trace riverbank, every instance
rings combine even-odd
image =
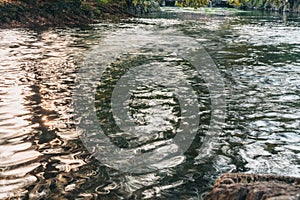
[[[286,1],[270,1],[254,0],[250,0],[250,1],[246,3],[245,8],[250,10],[251,9],[265,11],[286,12],[297,13],[300,13],[300,0]]]
[[[14,28],[25,27],[29,28],[50,27],[63,27],[67,26],[71,27],[78,26],[83,26],[103,20],[117,21],[122,18],[130,16],[126,11],[126,9],[119,3],[112,3],[108,4],[92,2],[69,1],[45,1],[37,3],[24,3],[24,1],[20,2],[16,1],[4,2],[0,0],[0,28]]]
[[[161,11],[169,13],[179,13],[177,12],[184,13],[194,13],[206,15],[229,15],[238,13],[242,13],[247,12],[247,11],[235,8],[217,7],[205,7],[196,9],[189,7],[161,7]]]
[[[132,16],[132,13],[142,13],[146,11],[152,12],[153,8],[155,10],[159,9],[158,5],[153,6],[145,10],[140,7],[135,7],[131,4],[129,7],[120,1],[111,1],[101,0],[97,1],[87,0],[86,1],[74,0],[70,1],[66,0],[46,0],[42,1],[36,0],[27,0],[22,2],[15,0],[0,0],[0,28],[14,28],[25,27],[29,28],[52,27],[67,27],[84,26],[106,20],[113,21],[118,21],[121,19]],[[167,12],[178,12],[179,9],[182,12],[193,12],[216,15],[227,15],[239,12],[245,12],[244,10],[232,8],[203,8],[199,9],[175,7],[161,7],[162,11]],[[278,7],[254,4],[251,0],[246,7],[249,9],[270,10],[279,11],[282,7]],[[296,1],[292,6],[287,6],[288,10],[292,12],[298,12],[300,9]]]

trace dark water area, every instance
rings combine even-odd
[[[233,15],[205,15],[194,13],[166,13],[160,16],[127,20],[117,24],[97,24],[89,28],[59,28],[37,31],[26,29],[0,29],[0,199],[200,199],[211,187],[217,177],[226,172],[235,172],[300,176],[300,19],[298,14],[281,15],[272,13],[246,12]],[[211,88],[209,77],[217,76],[197,73],[196,62],[201,66],[212,66],[220,76],[219,88]],[[182,148],[171,139],[183,133],[182,141],[189,130],[197,132],[185,152],[178,153]],[[108,137],[98,138],[94,129],[83,130],[82,121],[87,128],[96,121],[88,120],[91,112],[95,113],[101,130]],[[210,55],[210,59],[198,60],[186,53],[195,51],[202,48],[200,58]],[[219,107],[222,120],[213,110],[223,97],[226,104]],[[132,155],[141,155],[150,151],[150,157],[137,159],[132,163]],[[211,126],[221,127],[212,135],[208,134]],[[130,126],[121,119],[119,112],[127,116]],[[189,129],[180,129],[192,125],[195,119],[197,126]],[[94,104],[92,109],[85,107],[90,100]],[[85,143],[85,134],[92,143]],[[82,102],[79,107],[74,106],[74,102]],[[126,97],[122,105],[117,101]],[[120,147],[112,149],[111,144]],[[221,89],[221,95],[216,94]]]

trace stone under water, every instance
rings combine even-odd
[[[268,175],[248,174],[232,173],[228,173],[223,175],[218,179],[216,181],[213,188],[204,198],[204,200],[268,200],[300,200],[300,178],[294,177],[284,176]]]

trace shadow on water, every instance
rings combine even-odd
[[[299,104],[300,56],[300,29],[298,16],[290,14],[284,16],[275,14],[247,12],[234,15],[205,16],[192,13],[166,13],[159,17],[128,20],[118,24],[106,24],[94,25],[92,29],[59,29],[36,31],[18,29],[0,30],[0,72],[2,76],[0,83],[0,180],[0,199],[10,198],[35,199],[71,199],[75,198],[98,199],[199,199],[212,185],[216,177],[226,172],[269,173],[283,175],[300,176],[299,166],[300,116]],[[103,45],[105,38],[112,38],[108,45],[98,52],[118,53],[110,49],[139,49],[134,53],[117,55],[118,60],[109,60],[109,56],[101,55],[102,62],[107,64],[107,68],[98,84],[95,102],[99,121],[107,136],[117,145],[124,148],[133,148],[151,144],[155,141],[162,141],[175,137],[182,111],[178,99],[163,86],[154,84],[136,88],[132,93],[129,105],[130,116],[139,124],[152,130],[163,129],[155,135],[139,135],[135,133],[128,134],[120,131],[111,112],[110,97],[118,80],[132,68],[138,66],[149,66],[154,63],[161,68],[161,74],[165,68],[172,67],[177,70],[175,76],[186,78],[196,92],[199,105],[200,121],[198,133],[190,147],[181,160],[170,160],[161,164],[168,166],[149,173],[133,174],[116,170],[94,158],[78,137],[76,129],[77,119],[73,117],[72,95],[78,70],[83,66],[86,55]],[[204,47],[212,57],[224,79],[227,102],[225,123],[211,154],[204,160],[200,151],[210,118],[210,96],[203,78],[195,75],[190,64],[179,55],[167,50],[183,50],[196,44]],[[142,73],[152,73],[151,68],[145,68],[138,78],[148,77]],[[140,38],[146,45],[131,42],[130,38]],[[182,46],[171,46],[181,39],[186,44]],[[98,62],[96,57],[90,62]]]

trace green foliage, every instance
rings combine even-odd
[[[182,1],[178,1],[177,0],[176,5],[181,6],[187,6],[197,8],[207,6],[211,0],[180,0]],[[250,0],[227,0],[227,3],[230,5],[238,6],[238,7],[243,5]]]
[[[228,4],[231,5],[238,6],[239,7],[245,5],[245,3],[246,3],[250,0],[227,0]]]
[[[103,4],[107,4],[111,2],[110,0],[96,0],[97,3]]]
[[[209,4],[210,0],[181,0],[183,1],[178,1],[177,0],[176,5],[183,6],[188,6],[192,7],[197,8],[205,6]]]
[[[153,6],[154,3],[159,1],[155,0],[132,0],[132,4],[135,6],[139,5],[149,8],[149,7]]]
[[[126,6],[128,8],[133,9],[133,12],[137,14],[138,13],[146,13],[151,12],[152,9],[158,8],[160,0],[123,0],[123,2]]]

